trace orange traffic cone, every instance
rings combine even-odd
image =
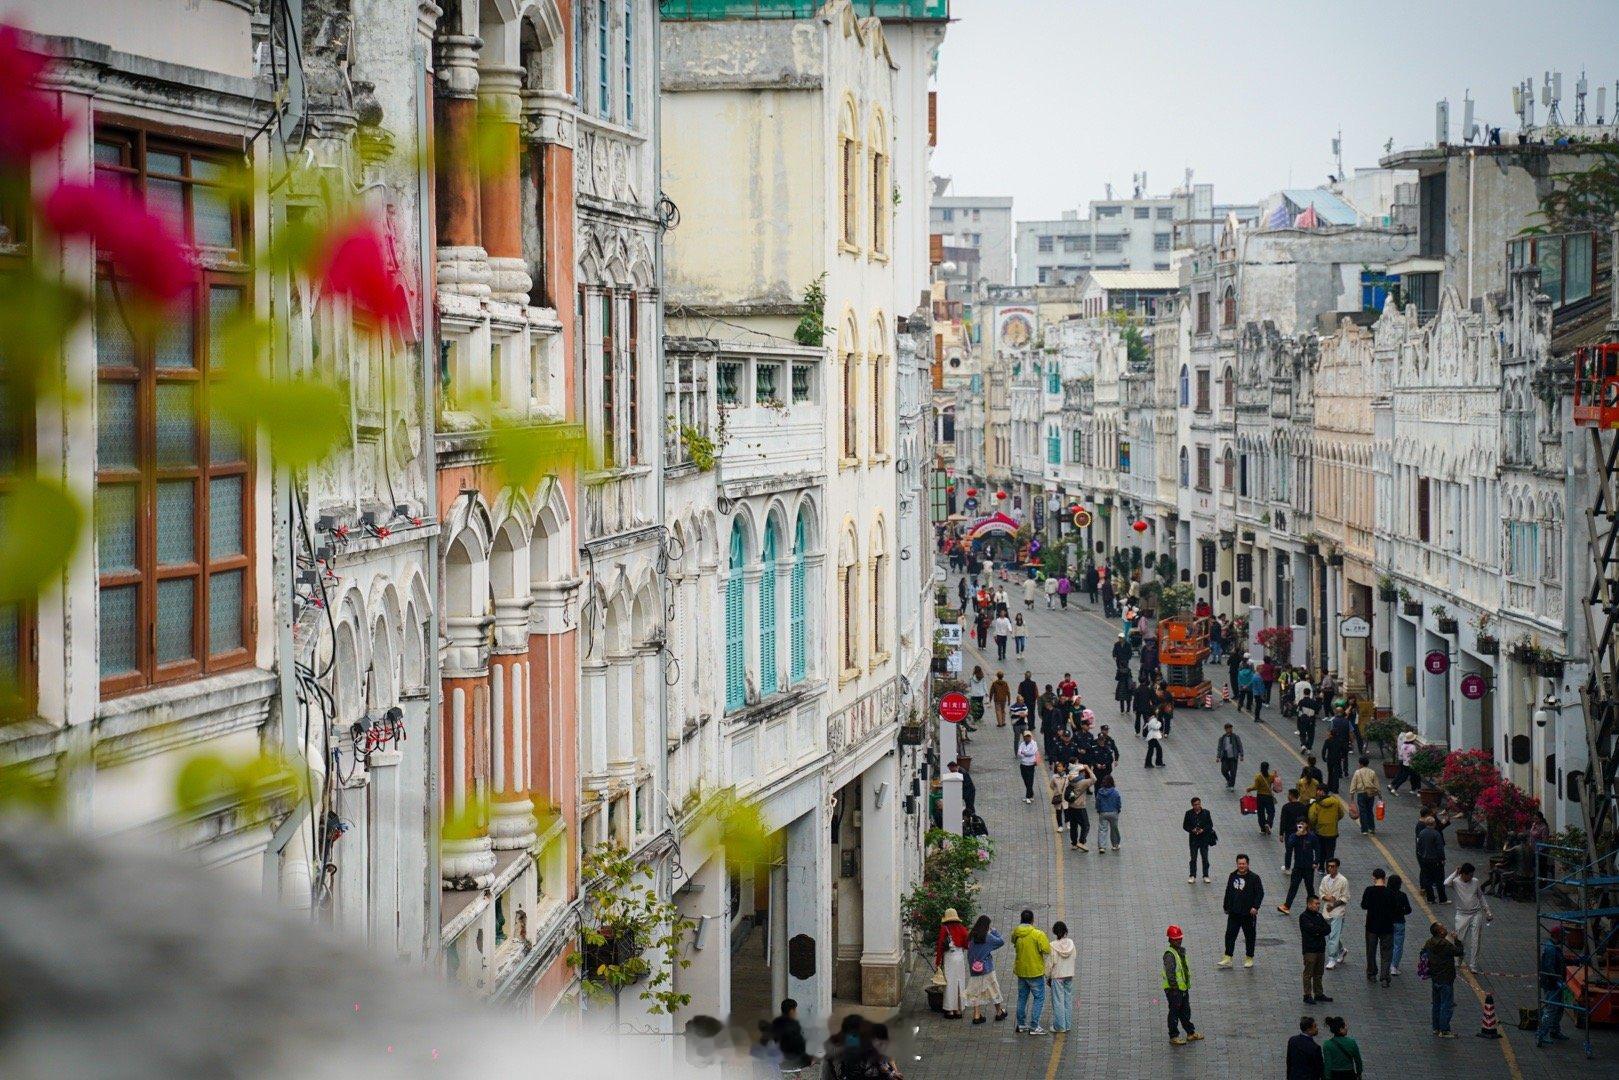
[[[1502,1037],[1497,1025],[1496,1012],[1493,994],[1486,994],[1483,1003],[1482,1025],[1477,1037],[1489,1039],[1498,1039]]]

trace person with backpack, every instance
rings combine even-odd
[[[1364,1068],[1361,1053],[1355,1040],[1349,1036],[1346,1020],[1342,1017],[1328,1016],[1325,1021],[1331,1036],[1322,1045],[1323,1062],[1327,1080],[1361,1080]]]
[[[1188,835],[1189,863],[1187,882],[1192,883],[1196,881],[1198,859],[1201,855],[1203,881],[1210,882],[1209,850],[1218,842],[1210,812],[1204,807],[1200,798],[1192,797],[1190,807],[1183,816],[1183,830]]]
[[[1313,752],[1317,725],[1321,709],[1320,702],[1311,694],[1307,694],[1295,702],[1294,713],[1296,730],[1301,749],[1307,753]]]
[[[1216,756],[1228,790],[1234,790],[1239,764],[1245,755],[1241,738],[1235,734],[1232,724],[1226,723],[1222,734],[1217,741]]]
[[[1236,939],[1239,931],[1243,937],[1245,950],[1244,968],[1253,968],[1258,911],[1262,906],[1264,892],[1261,878],[1250,870],[1247,854],[1237,854],[1235,870],[1229,875],[1223,900],[1223,909],[1227,916],[1224,953],[1218,967],[1230,967]]]
[[[1119,818],[1122,811],[1122,797],[1110,777],[1105,777],[1098,782],[1095,799],[1099,821],[1097,835],[1098,843],[1097,854],[1105,854],[1106,848],[1103,825],[1110,836],[1112,850],[1116,853],[1120,850],[1121,836],[1119,825]]]
[[[1015,957],[1014,970],[1018,983],[1015,1030],[1032,1035],[1043,1035],[1047,1033],[1041,1024],[1045,1002],[1045,988],[1046,958],[1050,951],[1050,944],[1045,934],[1035,926],[1032,910],[1025,909],[1021,912],[1019,925],[1013,932],[1012,939]],[[1026,1005],[1032,1006],[1026,1014]]]
[[[1419,976],[1427,978],[1431,982],[1432,1028],[1437,1037],[1448,1039],[1457,1038],[1451,1029],[1454,1006],[1454,985],[1457,969],[1457,960],[1462,954],[1462,947],[1450,930],[1441,922],[1435,921],[1430,926],[1430,937],[1423,947],[1419,960]]]
[[[1205,1037],[1196,1031],[1191,1018],[1189,995],[1191,977],[1189,961],[1184,948],[1184,933],[1178,925],[1170,925],[1166,930],[1167,945],[1162,955],[1162,983],[1168,1010],[1168,1028],[1171,1045],[1184,1045],[1189,1041],[1200,1041]]]
[[[1308,1005],[1333,1001],[1324,991],[1323,977],[1326,944],[1330,929],[1327,919],[1321,914],[1319,898],[1313,895],[1308,898],[1305,911],[1300,914],[1298,923],[1301,936],[1303,995],[1303,1002]]]
[[[972,1024],[983,1024],[986,1019],[982,1013],[984,1007],[992,1004],[995,1008],[995,1020],[1004,1021],[1008,1015],[995,971],[993,952],[1006,944],[999,932],[993,929],[989,915],[979,915],[970,934],[967,946],[968,976],[963,1000],[973,1011]]]
[[[1264,836],[1271,835],[1276,816],[1276,795],[1281,786],[1279,777],[1271,771],[1269,761],[1262,761],[1259,770],[1250,786],[1245,791],[1254,795],[1256,800],[1256,813],[1260,834]]]

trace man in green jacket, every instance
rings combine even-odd
[[[1183,932],[1179,926],[1173,924],[1167,928],[1168,943],[1162,956],[1163,968],[1162,983],[1168,1007],[1168,1025],[1170,1040],[1173,1045],[1183,1045],[1189,1041],[1203,1040],[1203,1036],[1195,1030],[1190,1013],[1189,998],[1190,968],[1183,944]]]
[[[1021,914],[1019,926],[1013,931],[1012,940],[1015,955],[1014,972],[1018,982],[1017,1003],[1015,1025],[1018,1032],[1033,1035],[1043,1035],[1047,1033],[1041,1024],[1045,1001],[1045,957],[1051,951],[1048,937],[1034,925],[1034,916],[1032,910],[1024,909]],[[1032,1000],[1032,1009],[1025,1020],[1026,1005]]]

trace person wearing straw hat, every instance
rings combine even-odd
[[[962,922],[956,909],[951,906],[943,914],[936,944],[936,965],[943,973],[945,981],[943,1000],[943,1014],[948,1019],[961,1019],[964,992],[967,976],[967,951],[969,932]]]

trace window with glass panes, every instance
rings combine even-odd
[[[610,24],[608,0],[598,0],[597,18],[599,102],[599,114],[603,117],[611,117],[610,79]]]
[[[733,524],[730,538],[728,572],[725,597],[726,671],[726,711],[733,711],[744,706],[746,702],[745,653],[745,620],[744,583],[745,548],[744,535],[741,524]]]
[[[115,693],[249,664],[253,600],[251,573],[252,464],[249,445],[210,405],[223,359],[216,346],[225,323],[248,304],[246,217],[225,186],[233,154],[139,131],[107,128],[97,131],[94,153],[98,178],[134,187],[154,209],[176,221],[201,254],[195,282],[150,333],[131,330],[129,290],[105,264],[98,268],[95,297],[97,372],[97,479],[95,505],[99,583],[100,668],[103,692]]]
[[[638,333],[640,297],[634,292],[630,292],[628,302],[628,317],[626,359],[627,462],[631,465],[641,464],[639,448],[640,389],[639,384],[640,365]]]
[[[36,681],[34,604],[30,601],[0,603],[0,702],[15,706],[18,713],[32,711]],[[17,480],[27,476],[33,469],[33,410],[30,404],[20,404],[12,396],[9,375],[4,365],[4,356],[0,353],[0,532],[4,527]],[[6,272],[4,260],[0,260],[0,275]]]
[[[627,126],[634,121],[634,59],[635,25],[634,10],[637,0],[625,0],[623,34],[624,122]]]
[[[601,347],[600,352],[602,399],[602,464],[610,468],[617,459],[615,442],[617,434],[616,387],[613,339],[614,333],[614,298],[611,292],[603,292],[600,298]]]
[[[857,419],[855,407],[858,380],[857,355],[853,352],[845,352],[843,359],[843,457],[854,458],[857,454]]]
[[[807,668],[806,614],[807,572],[807,523],[801,511],[795,527],[793,565],[791,573],[789,626],[790,648],[789,682],[796,685],[805,679]]]
[[[760,636],[759,640],[760,692],[764,695],[774,694],[778,690],[777,649],[776,573],[777,569],[777,529],[774,519],[767,524],[763,549],[759,596],[759,614]]]

